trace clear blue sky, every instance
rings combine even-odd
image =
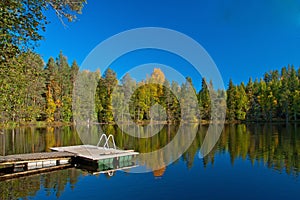
[[[297,68],[300,64],[300,0],[257,0],[249,1],[227,0],[133,0],[88,0],[88,4],[84,7],[82,15],[78,15],[78,21],[74,23],[67,23],[68,27],[64,27],[51,11],[46,13],[51,23],[44,34],[45,38],[37,49],[46,61],[50,56],[56,57],[61,49],[71,63],[75,58],[80,65],[91,50],[102,41],[118,33],[129,29],[143,27],[162,27],[172,29],[184,33],[199,42],[207,51],[218,66],[226,86],[230,77],[236,83],[247,82],[249,77],[260,78],[264,72],[274,69],[278,69],[289,64],[294,64]],[[162,62],[165,57],[167,64],[173,65],[170,55],[161,56],[156,52],[150,52],[150,56],[143,58],[145,62]],[[200,84],[199,78],[190,69],[184,69],[187,76],[191,76],[197,88]],[[122,65],[129,65],[136,64],[133,55],[119,64],[119,68],[115,71],[122,70]]]

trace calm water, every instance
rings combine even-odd
[[[147,173],[131,173],[127,171],[119,171],[110,176],[106,174],[92,175],[87,171],[74,168],[0,182],[0,199],[15,199],[19,198],[30,199],[132,199],[215,199],[225,198],[246,199],[276,199],[291,198],[298,199],[300,195],[300,181],[299,177],[300,165],[300,125],[280,125],[264,124],[262,125],[230,125],[226,126],[217,144],[211,153],[203,159],[199,159],[198,152],[206,133],[207,127],[192,125],[186,127],[184,131],[197,131],[196,138],[188,150],[177,160],[169,166],[164,166],[162,156],[173,156],[166,154],[157,156],[156,166],[145,161],[139,164],[157,170]],[[0,155],[7,155],[11,154],[49,151],[49,147],[82,144],[81,138],[72,127],[55,127],[39,128],[29,127],[10,130],[6,130],[0,136]],[[102,127],[107,133],[114,134],[118,146],[125,149],[134,149],[140,152],[150,152],[161,148],[169,143],[176,136],[177,126],[165,126],[161,132],[150,139],[144,139],[140,140],[121,133],[119,129],[113,126]],[[94,138],[99,137],[95,134]]]

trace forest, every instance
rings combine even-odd
[[[115,72],[109,68],[104,72],[79,71],[79,67],[75,60],[71,65],[61,51],[56,59],[51,58],[45,63],[41,56],[34,51],[38,41],[45,39],[42,34],[45,30],[49,21],[46,14],[49,10],[53,11],[64,25],[68,21],[75,21],[77,16],[88,1],[82,0],[71,1],[37,0],[33,1],[7,0],[0,2],[0,124],[13,124],[46,122],[50,123],[55,122],[69,123],[81,118],[100,123],[115,123],[116,120],[125,122],[132,121],[140,123],[147,123],[154,119],[168,123],[175,123],[180,121],[209,123],[212,119],[225,118],[219,114],[211,111],[215,104],[226,109],[226,118],[227,122],[262,121],[297,121],[300,116],[300,68],[296,69],[292,64],[281,69],[267,72],[259,79],[254,80],[250,78],[248,82],[235,85],[231,79],[226,86],[227,90],[215,90],[211,80],[193,80],[187,76],[185,83],[169,82],[160,69],[154,69],[153,73],[145,80],[136,83],[127,73],[119,82]],[[75,91],[88,89],[86,83],[91,82],[97,86],[95,91],[89,91],[92,95],[84,99],[95,105],[81,109],[76,108],[84,106],[84,102],[76,101],[81,94]],[[151,108],[157,104],[164,108],[164,112],[151,113]],[[198,92],[194,87],[193,81],[202,81],[202,87]],[[198,108],[199,112],[184,105],[192,105]],[[193,104],[195,95],[197,105]]]
[[[206,81],[203,77],[201,90],[197,91],[194,87],[192,79],[188,76],[185,83],[180,84],[175,81],[170,82],[166,79],[164,74],[159,68],[155,68],[151,75],[145,80],[137,82],[127,74],[118,81],[116,72],[108,68],[101,77],[100,72],[79,71],[79,65],[74,60],[70,66],[66,57],[61,51],[56,59],[50,58],[45,65],[40,55],[32,52],[25,52],[4,62],[0,63],[0,122],[4,124],[11,122],[19,123],[44,121],[49,122],[73,122],[72,100],[76,76],[79,74],[87,80],[93,79],[97,85],[95,96],[95,110],[91,115],[91,121],[102,123],[114,123],[115,118],[113,113],[117,111],[131,114],[128,116],[118,115],[125,119],[129,118],[136,122],[146,122],[151,120],[150,111],[151,106],[157,103],[165,109],[166,117],[165,123],[175,123],[180,121],[191,122],[208,122],[211,118],[211,105],[216,104],[226,107],[226,121],[231,122],[258,121],[297,121],[300,114],[300,70],[291,65],[284,67],[279,71],[277,70],[266,72],[262,78],[253,81],[250,77],[249,82],[236,85],[230,79],[226,91],[215,90],[212,81]],[[200,113],[190,113],[183,118],[180,107],[183,102],[190,102],[191,95],[196,96]],[[225,97],[226,101],[222,101],[219,97]],[[130,106],[124,108],[124,102]],[[213,95],[218,98],[211,99]],[[130,110],[125,112],[125,108]],[[75,113],[79,115],[85,113]]]

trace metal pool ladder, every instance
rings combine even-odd
[[[113,148],[114,149],[116,150],[115,139],[114,141],[114,137],[111,133],[107,138],[106,134],[102,134],[97,144],[97,147],[99,147],[99,144],[100,146],[102,140],[104,140],[104,145],[102,147],[105,149],[110,149],[109,142],[110,138],[112,140]]]

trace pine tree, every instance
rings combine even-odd
[[[167,79],[164,81],[163,94],[161,101],[163,106],[165,107],[167,116],[167,120],[170,124],[171,121],[174,121],[174,114],[172,113],[172,109],[171,107],[173,102],[174,96],[174,94],[172,94],[170,86],[170,83]]]
[[[87,70],[82,70],[84,71],[79,71],[76,77],[74,85],[77,86],[73,88],[72,104],[72,108],[73,112],[72,115],[75,123],[89,123],[93,122],[97,120],[98,109],[100,100],[99,99],[97,86],[99,85],[100,74],[99,71],[93,72],[91,72]]]
[[[102,122],[108,123],[113,122],[114,118],[113,116],[112,97],[113,91],[116,87],[118,83],[115,72],[109,68],[104,72],[104,76],[100,78],[97,88],[96,93],[97,93],[97,97],[99,100],[98,105],[96,105],[96,108],[98,117],[98,121],[104,123]]]
[[[174,96],[173,97],[171,107],[172,114],[174,115],[173,117],[175,121],[180,121],[181,119],[181,110],[180,99],[179,101],[180,97],[181,89],[177,82],[173,81],[172,80],[171,86],[171,90]]]
[[[236,119],[236,88],[233,83],[231,79],[230,79],[228,88],[227,93],[227,101],[226,99],[227,107],[227,119],[231,121]]]
[[[253,84],[254,85],[251,77],[250,77],[245,89],[246,94],[249,102],[249,108],[246,114],[246,119],[248,120],[252,120],[255,118],[252,115],[254,111],[254,108],[256,105],[254,93],[254,88]]]
[[[198,100],[197,99],[197,95],[193,86],[192,81],[190,77],[186,77],[186,82],[182,84],[181,89],[180,97],[181,97],[180,101],[181,111],[181,119],[186,122],[195,122],[199,121],[199,117],[200,113],[198,108],[199,108]]]
[[[131,121],[131,117],[129,108],[132,103],[133,99],[132,95],[136,88],[136,82],[131,78],[129,73],[126,73],[121,80],[122,90],[121,92],[124,94],[124,103],[123,101],[124,107],[122,111],[122,120],[123,122],[125,118],[127,122]]]
[[[244,120],[246,119],[246,115],[249,108],[249,101],[246,93],[244,84],[242,82],[241,85],[237,86],[236,97],[236,119],[239,120]]]
[[[285,118],[286,122],[290,121],[289,120],[289,112],[290,98],[289,98],[291,94],[289,87],[288,80],[288,72],[286,68],[284,66],[281,71],[281,83],[279,100],[280,110],[283,112],[281,113]]]
[[[24,66],[24,90],[26,95],[24,97],[25,104],[23,108],[24,112],[24,121],[32,121],[41,120],[44,112],[45,102],[43,95],[46,89],[44,75],[44,63],[42,59],[39,55],[34,53],[29,52],[23,55],[21,60]]]
[[[204,120],[210,120],[211,110],[211,102],[210,95],[207,84],[205,78],[202,78],[202,87],[198,94],[198,99],[200,111],[200,118]]]
[[[297,76],[297,73],[293,65],[292,65],[290,69],[290,73],[288,81],[288,86],[290,90],[290,97],[289,95],[290,103],[290,116],[293,116],[293,119],[296,120],[297,120],[297,115],[299,111],[299,80]]]
[[[53,115],[52,117],[52,113],[47,112],[47,121],[53,121],[57,119],[56,117],[55,119],[55,114],[57,111],[57,104],[56,102],[58,101],[59,97],[61,91],[60,90],[58,79],[58,69],[57,65],[52,57],[50,57],[47,64],[45,69],[46,83],[47,90],[48,94],[46,102],[51,102],[53,101],[55,105],[55,107],[51,106],[50,110],[53,111]],[[51,105],[47,104],[47,110],[49,105],[50,106]],[[47,99],[50,98],[51,98],[51,100]],[[53,116],[53,120],[52,118]]]

